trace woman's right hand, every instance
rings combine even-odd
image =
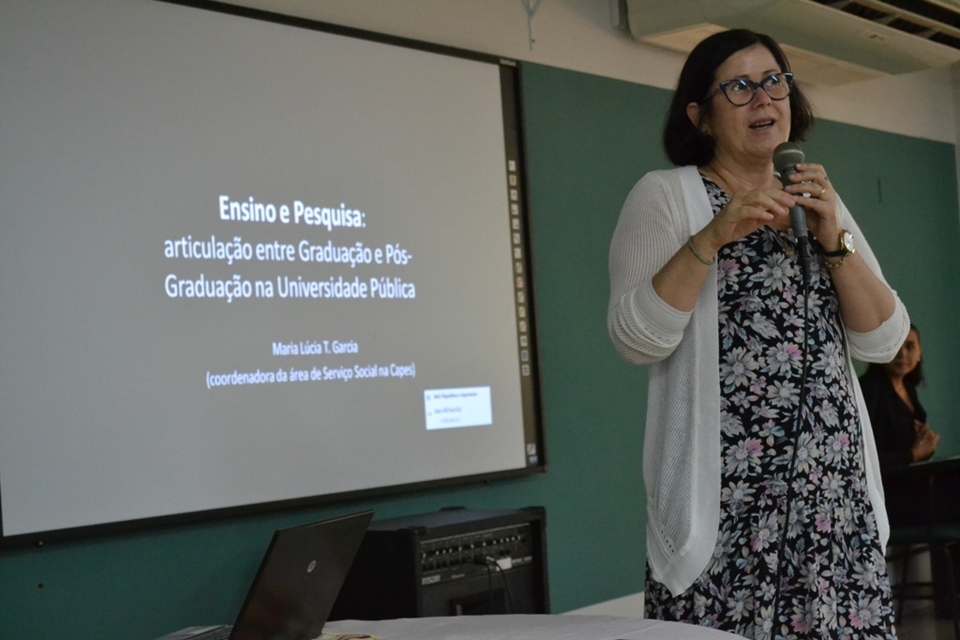
[[[794,204],[794,196],[781,189],[766,189],[741,192],[735,195],[710,223],[690,238],[689,247],[681,246],[667,263],[654,275],[652,283],[654,291],[665,303],[681,312],[691,312],[694,308],[699,294],[711,265],[715,263],[717,254],[722,247],[745,237],[764,225],[768,225],[774,228],[789,227],[789,208]]]
[[[790,228],[789,211],[795,202],[795,197],[783,190],[779,189],[750,190],[737,193],[706,227],[696,234],[698,244],[706,245],[712,250],[709,255],[714,255],[725,245],[744,238],[764,225],[781,231]]]
[[[940,436],[929,428],[926,424],[915,420],[914,426],[915,430],[915,439],[911,450],[914,463],[929,459],[934,453]]]

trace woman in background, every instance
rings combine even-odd
[[[884,477],[885,500],[889,519],[892,525],[911,526],[928,524],[931,518],[939,522],[960,523],[960,469],[942,469],[936,474],[932,486],[929,478],[900,473],[907,465],[927,460],[934,455],[940,436],[926,425],[927,414],[920,402],[916,388],[923,382],[922,351],[918,330],[912,324],[908,336],[894,359],[884,364],[871,364],[861,378],[860,382],[874,432]]]
[[[911,325],[908,337],[893,360],[885,364],[871,363],[865,373],[859,380],[872,425],[879,454],[881,467],[900,466],[929,459],[934,454],[940,436],[926,425],[927,416],[917,394],[917,388],[923,382],[922,363],[922,349],[917,328]]]

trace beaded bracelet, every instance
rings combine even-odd
[[[838,262],[831,262],[825,259],[824,264],[830,269],[835,269],[841,267],[845,263],[847,258],[851,254],[847,254],[842,256]]]

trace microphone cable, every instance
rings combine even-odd
[[[499,574],[503,583],[506,609],[505,613],[512,614],[514,609],[511,593],[509,587],[509,581],[503,569],[497,560],[491,556],[485,556],[483,564],[487,568],[488,582],[488,590],[491,613],[493,613],[493,585],[492,581],[493,569],[495,569]]]
[[[805,260],[803,254],[800,255],[801,271],[801,284],[803,300],[801,358],[799,401],[794,422],[792,451],[789,467],[786,476],[786,500],[783,520],[777,554],[777,572],[771,623],[775,628],[778,623],[778,619],[781,599],[781,588],[785,577],[783,569],[784,557],[793,504],[797,457],[801,435],[803,431],[803,416],[807,395],[808,354],[810,295],[809,262],[809,243],[806,243],[807,254]],[[774,628],[774,640],[778,637]]]

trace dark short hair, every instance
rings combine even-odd
[[[913,370],[912,370],[904,376],[905,382],[916,387],[920,386],[924,381],[924,376],[922,368],[922,357],[917,363]],[[910,329],[917,333],[918,344],[920,344],[920,336],[919,332],[914,325],[911,324]]]
[[[700,104],[702,117],[710,116],[712,100],[703,101],[711,86],[717,79],[715,75],[718,68],[734,53],[759,44],[768,49],[784,72],[790,72],[789,62],[779,45],[769,36],[746,29],[733,29],[714,34],[701,41],[690,53],[682,69],[668,112],[663,133],[663,144],[668,157],[675,166],[694,165],[701,166],[707,164],[713,159],[715,151],[715,140],[693,124],[687,114],[687,105],[694,102]],[[803,140],[814,124],[814,116],[809,102],[798,86],[794,85],[789,97],[791,113],[790,141],[798,142]]]

